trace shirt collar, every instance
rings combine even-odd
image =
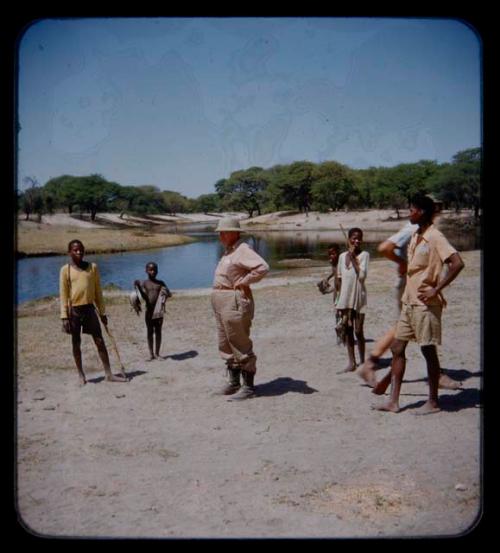
[[[434,225],[431,223],[422,234],[419,235],[427,242],[429,241],[429,235],[434,229]],[[417,232],[419,231],[415,232],[415,236],[416,235],[420,234]]]
[[[243,241],[244,240],[240,237],[233,245],[225,249],[225,252],[224,252],[226,255],[231,253],[234,252]]]

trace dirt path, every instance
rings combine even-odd
[[[302,269],[290,276],[255,288],[256,308],[253,337],[258,360],[257,398],[234,404],[210,393],[223,382],[223,366],[216,352],[215,329],[207,293],[179,294],[169,301],[164,328],[164,360],[148,362],[143,320],[130,311],[125,298],[109,298],[110,324],[132,380],[127,384],[105,383],[91,339],[84,337],[84,361],[91,382],[79,389],[68,339],[61,333],[56,304],[18,319],[18,501],[21,518],[36,533],[60,536],[139,537],[315,537],[444,536],[463,532],[473,524],[480,505],[480,388],[480,252],[464,252],[465,270],[445,293],[449,306],[444,315],[443,345],[439,351],[442,364],[450,376],[463,380],[463,390],[440,392],[442,412],[419,418],[412,413],[427,398],[426,367],[416,345],[408,346],[408,368],[401,396],[402,412],[398,415],[373,411],[369,406],[378,401],[354,374],[336,375],[345,364],[347,352],[334,341],[331,295],[321,297],[314,284],[328,269]],[[374,260],[367,281],[369,307],[365,327],[368,340],[376,339],[389,325],[394,311],[390,291],[395,269],[389,261]]]

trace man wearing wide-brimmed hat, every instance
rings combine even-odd
[[[250,285],[261,280],[269,272],[269,265],[246,243],[239,239],[242,231],[238,218],[227,217],[220,220],[216,230],[219,234],[219,238],[225,249],[215,271],[211,300],[216,320],[217,328],[219,353],[226,362],[229,377],[229,381],[219,392],[225,395],[231,395],[230,401],[246,399],[255,395],[254,386],[254,377],[256,370],[256,357],[253,351],[253,344],[250,338],[250,330],[254,313],[254,303]],[[240,377],[243,382],[241,386]]]

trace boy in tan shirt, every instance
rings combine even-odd
[[[427,196],[417,195],[410,201],[410,223],[418,224],[418,228],[413,235],[408,246],[408,260],[406,285],[402,298],[402,310],[397,324],[395,337],[391,345],[393,356],[391,367],[391,393],[389,401],[374,408],[382,411],[399,412],[399,396],[406,365],[405,352],[408,341],[413,340],[419,344],[427,365],[429,388],[429,398],[416,414],[429,414],[439,411],[438,394],[440,367],[436,346],[441,344],[441,312],[446,303],[441,293],[442,289],[451,283],[464,267],[461,257],[444,236],[432,223],[435,206],[433,200]],[[445,262],[448,266],[447,274],[440,281],[440,275]]]

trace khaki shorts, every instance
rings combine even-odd
[[[441,345],[441,321],[442,305],[413,305],[403,304],[399,320],[397,324],[395,338],[402,341],[416,341],[420,346],[433,345]]]

